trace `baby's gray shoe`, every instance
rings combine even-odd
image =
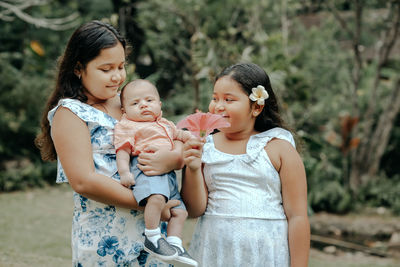
[[[157,241],[158,246],[157,247],[145,236],[144,246],[144,250],[153,255],[154,255],[160,259],[166,261],[175,259],[178,255],[178,251],[173,247],[163,238],[159,238]]]
[[[198,265],[198,263],[190,256],[186,250],[186,249],[183,248],[183,252],[178,246],[172,245],[171,246],[178,251],[178,256],[173,260],[175,261],[186,264],[188,265],[197,267]]]

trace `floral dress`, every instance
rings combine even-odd
[[[208,136],[204,145],[202,158],[205,181],[208,189],[208,201],[205,213],[197,222],[189,250],[193,258],[199,262],[199,266],[206,267],[241,267],[245,266],[258,267],[288,267],[290,262],[288,243],[288,226],[282,203],[280,176],[273,166],[264,148],[268,142],[274,138],[278,138],[288,141],[294,146],[294,141],[291,133],[281,128],[274,128],[267,131],[251,136],[247,144],[245,154],[235,155],[224,153],[215,148],[212,134]]]
[[[72,264],[77,267],[98,266],[149,266],[154,267],[163,266],[173,266],[161,262],[145,253],[143,244],[144,220],[143,212],[121,208],[94,201],[75,192],[73,193],[74,207],[72,226]],[[115,150],[113,144],[113,130],[117,120],[105,113],[75,99],[61,99],[56,107],[48,112],[48,118],[51,125],[56,110],[61,106],[71,111],[86,123],[90,132],[94,163],[97,172],[119,181],[119,175],[117,170]],[[69,182],[59,161],[58,160],[57,177],[57,183]],[[166,233],[166,225],[162,224],[161,229]]]

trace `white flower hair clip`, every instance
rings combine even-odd
[[[258,106],[259,105],[263,105],[265,104],[265,100],[269,98],[269,95],[265,89],[262,85],[258,85],[256,88],[252,88],[252,92],[249,97],[251,101],[257,101]]]

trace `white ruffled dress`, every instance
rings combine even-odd
[[[281,128],[274,128],[267,131],[251,136],[247,145],[246,154],[234,155],[221,152],[215,148],[212,135],[208,136],[203,151],[204,174],[209,193],[207,208],[204,215],[199,218],[193,236],[190,247],[190,253],[199,263],[203,267],[245,267],[257,266],[268,267],[285,267],[290,265],[290,261],[288,245],[288,226],[282,203],[280,176],[273,166],[264,148],[268,142],[274,138],[286,140],[295,146],[293,138],[290,132]]]

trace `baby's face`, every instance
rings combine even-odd
[[[124,105],[123,107],[125,112],[128,119],[135,121],[142,122],[155,121],[157,117],[161,114],[161,102],[156,88],[152,84],[148,83],[141,83],[134,86],[130,86],[126,87],[124,92],[123,99]]]

